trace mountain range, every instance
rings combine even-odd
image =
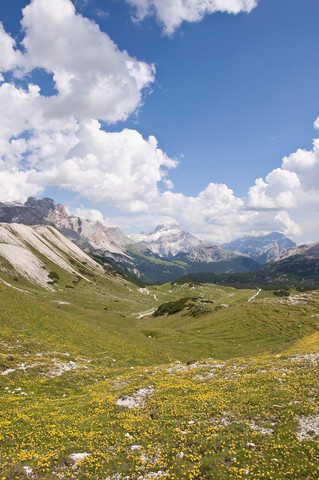
[[[48,198],[38,199],[30,196],[27,201],[23,204],[15,202],[13,203],[0,203],[0,222],[11,223],[21,223],[27,225],[50,225],[54,227],[67,237],[83,248],[87,247],[91,250],[107,252],[111,255],[114,254],[125,254],[125,245],[131,242],[119,228],[106,227],[99,222],[94,222],[72,215],[68,215],[62,204],[55,204],[54,200]]]
[[[165,282],[196,272],[205,272],[215,274],[224,274],[252,272],[260,269],[261,265],[267,263],[302,255],[308,258],[312,251],[316,251],[316,243],[309,250],[308,246],[298,247],[288,238],[281,234],[276,232],[263,236],[248,236],[226,243],[221,246],[210,242],[203,242],[194,235],[183,230],[177,224],[159,225],[149,234],[145,233],[126,235],[118,228],[107,227],[100,222],[94,222],[73,215],[69,215],[61,204],[55,204],[54,200],[48,198],[40,199],[30,197],[24,204],[15,202],[7,203],[0,203],[0,222],[20,224],[31,226],[44,225],[53,227],[87,253],[97,260],[110,265],[116,265],[122,269],[148,283]]]
[[[237,251],[248,255],[259,263],[263,264],[280,258],[288,248],[296,247],[295,243],[284,235],[277,232],[273,232],[263,236],[246,236],[232,241],[228,243],[224,243],[222,247],[233,251]]]

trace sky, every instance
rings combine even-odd
[[[158,224],[178,223],[181,227],[203,239],[221,243],[246,235],[262,235],[274,231],[282,232],[300,244],[319,240],[319,4],[318,0],[73,0],[0,0],[0,201],[25,201],[28,196],[49,197],[66,206],[69,213],[104,222],[108,226],[118,226],[126,233],[152,230]]]

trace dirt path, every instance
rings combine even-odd
[[[263,289],[259,289],[257,293],[253,295],[249,300],[248,298],[248,302],[252,301],[253,299],[259,295],[262,290]]]
[[[146,316],[152,315],[155,311],[155,309],[153,309],[145,313],[142,313],[136,317],[139,319],[142,318]]]

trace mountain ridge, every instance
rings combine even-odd
[[[234,251],[236,251],[247,254],[259,263],[264,264],[277,259],[285,252],[287,248],[296,247],[296,244],[284,235],[278,232],[272,232],[272,233],[260,236],[246,236],[238,238],[230,242],[220,245],[224,248]]]
[[[50,198],[37,199],[31,196],[24,204],[16,202],[0,203],[0,222],[25,224],[26,225],[48,225],[55,228],[87,253],[94,254],[100,261],[105,262],[111,261],[127,272],[148,283],[167,282],[194,272],[210,272],[215,274],[230,273],[242,273],[259,270],[261,264],[278,259],[286,255],[293,255],[294,249],[290,254],[286,247],[297,248],[293,242],[282,234],[274,232],[265,236],[255,237],[244,237],[222,245],[200,240],[194,235],[185,231],[177,224],[159,225],[148,234],[144,232],[137,234],[125,235],[118,227],[108,227],[97,221],[92,221],[68,214],[63,205],[57,204]]]
[[[64,235],[80,246],[89,248],[91,247],[95,250],[102,250],[111,254],[116,254],[125,255],[124,245],[129,244],[129,240],[119,228],[107,227],[98,221],[94,222],[72,215],[68,215],[62,204],[55,204],[54,200],[49,198],[37,199],[30,196],[24,204],[15,203],[13,204],[0,203],[0,222],[11,223],[21,223],[27,225],[50,225],[58,229]]]
[[[90,282],[88,276],[93,274],[104,275],[105,272],[102,266],[96,262],[72,242],[51,226],[32,226],[14,223],[9,224],[5,223],[0,223],[0,261],[1,271],[13,275],[17,281],[19,275],[31,283],[35,284],[47,290],[53,291],[54,280],[58,278],[58,274],[53,275],[49,265],[59,268],[71,275],[84,280]],[[89,268],[89,272],[84,269],[84,265]]]

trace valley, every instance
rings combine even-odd
[[[126,274],[108,264],[97,263],[81,251],[80,257],[69,249],[73,245],[50,227],[42,227],[39,242],[50,242],[51,258],[31,244],[30,235],[19,239],[21,249],[27,247],[43,265],[42,271],[48,273],[46,286],[19,272],[2,256],[0,277],[1,327],[0,395],[2,408],[0,414],[1,478],[8,480],[19,479],[139,479],[263,479],[276,480],[280,478],[312,480],[318,476],[319,436],[318,393],[319,335],[319,290],[300,292],[291,287],[287,296],[270,289],[236,289],[229,286],[189,281],[144,286],[132,283]],[[27,227],[38,235],[39,227]],[[10,225],[11,232],[18,230]]]

